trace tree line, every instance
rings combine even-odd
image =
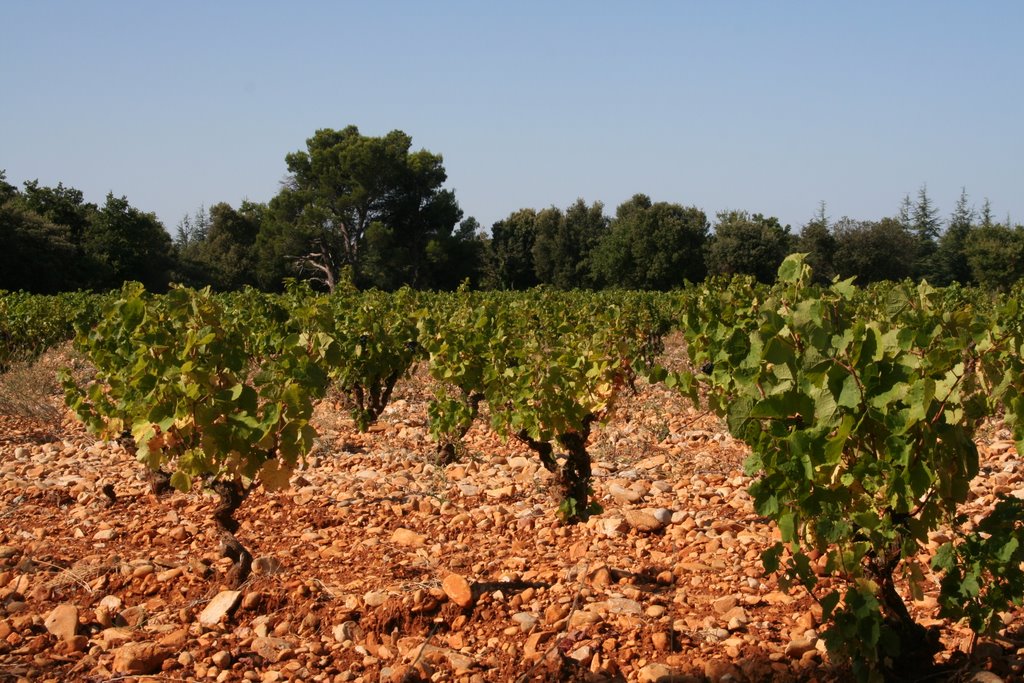
[[[136,279],[153,291],[163,291],[173,282],[225,291],[250,286],[265,291],[280,291],[287,277],[305,278],[330,291],[345,282],[360,288],[454,289],[465,280],[478,289],[521,289],[545,284],[560,289],[621,288],[667,290],[717,274],[748,274],[769,283],[789,253],[804,252],[819,279],[854,277],[859,285],[883,280],[924,279],[941,286],[955,282],[1003,289],[1024,277],[1024,226],[994,219],[988,199],[976,210],[963,190],[950,217],[943,218],[923,185],[915,197],[905,196],[895,215],[878,220],[830,219],[822,202],[813,218],[795,232],[776,218],[738,210],[719,212],[712,223],[702,209],[636,194],[607,216],[603,203],[578,200],[566,208],[519,209],[485,230],[473,217],[464,217],[453,190],[443,188],[447,178],[441,155],[412,148],[412,137],[397,129],[381,137],[367,136],[351,125],[341,130],[321,129],[306,141],[306,149],[286,155],[287,176],[278,194],[268,202],[219,203],[183,217],[172,237],[155,216],[110,193],[102,206],[86,202],[81,191],[61,184],[51,188],[29,180],[19,189],[0,175],[0,289],[50,293],[82,289],[106,290]]]

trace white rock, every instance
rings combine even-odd
[[[231,590],[227,590],[219,593],[212,599],[203,610],[198,617],[198,622],[202,625],[208,627],[216,625],[238,605],[242,595],[241,591]]]
[[[625,535],[629,529],[629,525],[623,517],[614,516],[616,517],[610,517],[600,520],[600,532],[607,537],[619,537]]]

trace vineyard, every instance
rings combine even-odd
[[[176,288],[157,297],[134,283],[106,296],[0,294],[0,369],[13,376],[40,358],[62,365],[56,422],[5,409],[0,419],[0,675],[15,680],[100,680],[144,675],[169,680],[417,681],[422,680],[901,680],[1024,676],[1018,656],[1024,587],[1024,479],[1018,455],[1024,442],[1024,316],[1019,288],[1006,295],[905,283],[859,288],[842,281],[817,286],[801,256],[792,256],[771,288],[744,278],[716,279],[672,293],[335,292],[326,296],[296,284],[283,295]]]

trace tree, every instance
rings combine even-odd
[[[950,217],[948,227],[939,240],[936,255],[940,273],[933,284],[945,286],[953,282],[964,284],[972,283],[973,279],[966,252],[966,243],[974,227],[975,211],[969,204],[966,189],[962,188],[961,194]]]
[[[167,288],[172,262],[172,244],[170,236],[153,213],[147,213],[131,206],[125,197],[115,197],[112,193],[108,193],[105,204],[97,213],[85,231],[83,243],[86,254],[93,258],[100,268],[94,284],[101,288],[117,288],[125,281],[135,280],[142,283],[151,291],[160,292]]]
[[[486,249],[486,241],[478,221],[473,217],[468,217],[460,222],[459,227],[448,237],[439,236],[427,246],[427,269],[430,286],[442,290],[455,290],[462,282],[467,281],[474,287],[479,286],[483,274]]]
[[[180,251],[185,251],[195,244],[205,239],[209,228],[209,213],[203,204],[191,215],[187,214],[181,219],[176,227],[176,234],[174,240],[174,247]]]
[[[915,263],[918,241],[915,235],[906,228],[898,218],[884,218],[879,221],[857,221],[843,217],[834,227],[836,246],[833,261],[836,272],[841,278],[855,277],[858,284],[862,285],[885,280],[900,280],[912,276]]]
[[[942,266],[936,254],[937,250],[937,241],[941,233],[941,221],[939,217],[939,211],[928,195],[926,185],[922,185],[918,192],[917,201],[911,212],[911,220],[912,230],[918,240],[917,251],[917,261],[914,271],[916,277],[934,281],[943,279]]]
[[[987,227],[983,225],[973,230],[967,238],[965,248],[967,260],[970,266],[973,279],[981,286],[993,289],[1005,290],[1024,277],[1024,227],[1020,226],[1013,228],[1003,224],[992,224]]]
[[[708,247],[708,269],[715,274],[748,274],[765,283],[773,282],[780,264],[790,252],[791,238],[788,225],[783,227],[776,217],[766,217],[761,214],[750,214],[745,211],[724,211],[717,214],[715,233]]]
[[[53,224],[67,227],[70,240],[77,245],[81,244],[84,235],[97,210],[96,204],[85,202],[81,191],[72,187],[65,187],[61,182],[54,188],[39,185],[37,180],[25,181],[22,199],[25,206]]]
[[[535,230],[534,241],[531,249],[534,273],[538,281],[543,284],[553,284],[556,272],[560,265],[560,259],[569,256],[561,252],[562,245],[559,236],[564,217],[560,209],[553,206],[537,213],[535,221]]]
[[[826,283],[830,281],[835,273],[833,263],[833,259],[836,248],[836,240],[830,229],[829,219],[825,212],[825,203],[821,201],[818,212],[801,230],[799,237],[795,241],[795,251],[807,253],[806,261],[808,265],[812,267],[815,281],[821,283]]]
[[[980,215],[980,227],[991,227],[994,223],[990,200],[986,197],[983,203]]]
[[[11,200],[17,207],[41,219],[48,227],[45,240],[57,240],[52,245],[55,259],[62,264],[57,272],[61,281],[57,291],[62,291],[86,288],[94,285],[97,265],[84,250],[83,243],[85,232],[95,217],[97,210],[96,204],[84,202],[83,192],[71,187],[65,187],[61,182],[55,187],[41,186],[36,179],[24,182],[24,191],[11,195]],[[54,259],[45,259],[40,263],[54,263]],[[71,248],[71,256],[66,258],[66,251]]]
[[[0,207],[9,200],[15,198],[19,193],[17,187],[7,182],[6,177],[6,170],[0,168]]]
[[[256,242],[262,223],[266,205],[244,201],[238,210],[223,202],[212,206],[207,215],[206,211],[197,212],[194,220],[185,219],[179,226],[179,239],[175,242],[178,248],[182,271],[189,276],[190,284],[199,285],[210,285],[215,289],[223,291],[239,289],[246,285],[254,286],[258,284],[256,268]]]
[[[53,224],[38,214],[24,207],[14,199],[0,203],[0,244],[4,245],[0,253],[0,290],[21,290],[42,294],[55,294],[68,288],[68,274],[76,271],[76,251],[66,227]]]
[[[551,217],[558,220],[538,220],[536,238],[533,249],[535,273],[540,281],[561,289],[593,288],[596,284],[593,268],[592,257],[595,249],[607,232],[610,220],[604,215],[602,202],[596,202],[588,206],[581,197],[563,212],[552,210]]]
[[[432,238],[449,236],[462,215],[452,192],[440,189],[447,178],[441,156],[422,150],[410,153],[411,137],[396,129],[382,137],[363,136],[355,126],[349,126],[342,130],[320,129],[307,142],[307,149],[286,155],[289,176],[283,188],[269,205],[278,226],[270,233],[280,243],[299,250],[288,254],[300,271],[332,290],[343,268],[350,268],[358,281],[416,284]],[[374,226],[375,271],[367,274],[365,265],[370,227]],[[261,250],[264,255],[276,251],[265,244]],[[396,248],[393,258],[386,251]]]
[[[705,213],[696,207],[686,207],[676,203],[661,202],[653,203],[647,195],[637,194],[619,206],[604,238],[594,254],[594,269],[601,283],[607,286],[649,290],[666,290],[683,285],[686,280],[699,281],[705,277],[706,270],[703,253],[708,237],[709,226]]]
[[[537,212],[533,209],[521,209],[492,225],[490,239],[487,244],[487,271],[484,281],[486,287],[503,290],[528,288],[538,284],[533,261],[533,248],[536,236]]]
[[[908,231],[912,230],[914,225],[913,216],[914,206],[909,194],[905,194],[901,202],[898,213],[897,221]]]

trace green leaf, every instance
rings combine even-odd
[[[955,562],[955,556],[954,547],[951,542],[947,542],[939,547],[931,561],[931,565],[933,569],[949,572],[953,569]]]
[[[170,485],[180,492],[184,493],[190,491],[192,487],[192,480],[190,476],[180,470],[178,470],[171,474],[170,481]]]
[[[792,511],[784,511],[779,516],[777,521],[781,534],[783,542],[791,542],[796,540],[796,517]]]
[[[841,597],[839,591],[833,590],[819,600],[822,610],[822,621],[827,622],[838,604]]]

